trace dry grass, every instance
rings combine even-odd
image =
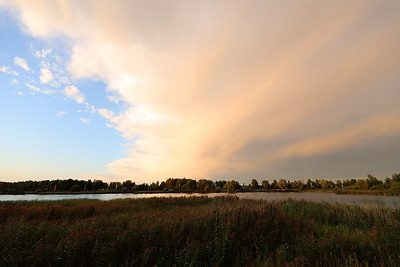
[[[230,197],[211,198],[204,197],[168,198],[130,199],[107,201],[85,200],[17,202],[0,202],[0,266],[174,266],[268,266],[283,265],[336,266],[341,265],[398,266],[400,262],[400,211],[387,208],[368,209],[347,205],[333,205],[291,200],[274,203]]]

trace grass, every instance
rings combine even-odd
[[[0,202],[0,266],[196,266],[274,266],[278,265],[335,266],[400,266],[400,210],[385,208],[374,208],[368,209],[355,206],[289,200],[281,202],[269,202],[231,197],[190,197],[188,198],[167,198],[127,199],[104,201],[82,199],[78,200],[16,202]]]
[[[373,195],[392,196],[400,196],[400,191],[398,190],[385,189],[379,190],[375,190],[367,189],[363,190],[357,189],[342,189],[338,190],[334,190],[333,192],[337,194],[354,195]]]

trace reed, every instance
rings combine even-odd
[[[260,266],[293,265],[333,266],[343,265],[396,266],[400,265],[400,210],[386,208],[361,208],[357,206],[296,201],[270,202],[229,197],[208,198],[204,197],[179,198],[122,199],[109,201],[81,200],[14,202],[0,202],[0,266],[174,266]]]

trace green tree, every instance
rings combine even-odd
[[[353,187],[356,189],[358,189],[363,190],[368,189],[368,182],[364,179],[358,179],[354,185]]]
[[[77,192],[82,191],[82,190],[81,186],[80,186],[76,184],[74,185],[69,189],[73,192]]]
[[[369,189],[375,186],[377,186],[381,184],[383,184],[383,182],[379,180],[375,177],[369,174],[366,176],[368,177],[366,181],[368,185],[368,187]]]
[[[240,189],[240,185],[237,181],[231,180],[232,181],[228,181],[224,186],[224,189],[229,192],[231,192],[229,193],[235,192]]]

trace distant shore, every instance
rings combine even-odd
[[[400,193],[396,192],[392,192],[389,190],[348,190],[344,189],[328,190],[287,190],[273,189],[271,190],[245,191],[225,192],[207,192],[209,193],[201,192],[190,192],[168,191],[138,191],[134,192],[112,191],[108,190],[100,191],[85,191],[73,192],[69,191],[43,192],[34,192],[30,191],[26,192],[11,193],[0,193],[0,195],[22,195],[26,194],[43,195],[73,195],[96,194],[181,194],[198,194],[205,195],[218,193],[223,194],[248,193],[330,193],[342,195],[365,195],[388,196],[388,197],[395,196],[400,196]]]

